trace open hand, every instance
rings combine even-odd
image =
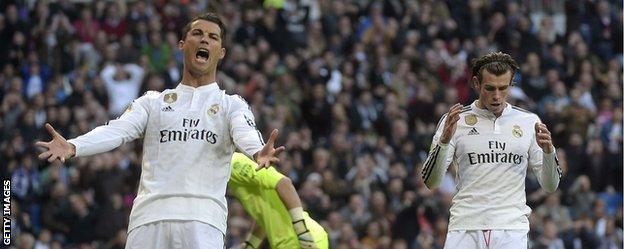
[[[35,145],[48,149],[39,155],[38,158],[42,160],[47,159],[48,162],[52,162],[58,159],[63,163],[65,163],[65,160],[70,158],[75,155],[75,147],[70,143],[63,137],[48,123],[46,123],[45,127],[52,136],[52,140],[49,142],[37,141]]]
[[[275,141],[279,133],[277,129],[274,129],[271,134],[267,142],[264,146],[256,155],[255,159],[258,164],[257,170],[264,168],[267,168],[271,166],[271,164],[279,163],[280,159],[277,156],[286,149],[283,145],[277,148],[274,148]]]
[[[443,132],[440,139],[440,143],[444,144],[448,144],[450,141],[456,130],[457,126],[457,122],[460,118],[459,115],[463,107],[461,104],[457,103],[450,108],[444,125]]]

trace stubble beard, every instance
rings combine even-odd
[[[217,71],[212,68],[214,68],[211,64],[211,62],[208,62],[207,65],[199,65],[192,61],[191,60],[189,68],[188,66],[188,72],[194,77],[198,77],[196,78],[210,74],[214,71]]]

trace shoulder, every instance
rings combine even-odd
[[[225,95],[228,100],[234,104],[243,105],[248,106],[249,105],[247,101],[241,96],[237,94],[228,94],[224,92]]]
[[[460,114],[461,114],[469,112],[473,111],[472,110],[472,106],[470,105],[468,105],[464,107],[461,110]]]
[[[542,122],[539,116],[536,114],[532,112],[522,108],[514,106],[512,106],[512,109],[510,113],[511,118],[523,126],[532,127],[537,123],[541,123]]]
[[[539,120],[539,119],[538,115],[532,112],[522,108],[515,106],[512,105],[510,114],[511,114],[516,117],[521,118],[527,118],[532,119]]]
[[[533,113],[525,109],[521,108],[517,106],[511,105],[511,108],[516,111],[529,114],[533,114]]]
[[[459,114],[460,119],[462,119],[466,117],[471,115],[475,115],[476,114],[474,110],[473,111],[473,107],[469,105],[462,108]]]
[[[246,110],[250,110],[250,106],[246,100],[241,96],[237,94],[225,94],[225,97],[227,104],[225,105],[229,105],[229,110],[231,111],[235,111],[243,109]]]
[[[156,98],[167,91],[171,91],[170,90],[166,90],[162,92],[157,91],[153,91],[149,90],[151,91],[146,91],[143,96],[146,96],[148,98]]]
[[[152,102],[154,100],[158,99],[163,93],[156,91],[146,91],[141,97],[137,98],[137,102],[141,102],[146,103]]]

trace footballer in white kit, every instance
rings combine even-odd
[[[450,111],[441,118],[432,142],[430,153],[423,167],[422,177],[429,188],[437,187],[449,166],[456,167],[457,191],[453,197],[450,212],[450,218],[445,248],[527,248],[528,243],[529,217],[531,210],[526,204],[525,179],[528,167],[537,175],[540,185],[548,192],[554,192],[558,185],[561,173],[549,132],[536,115],[506,102],[507,92],[517,65],[510,56],[502,53],[490,53],[474,62],[473,71],[475,88],[479,93],[479,98],[469,106],[463,107],[458,104],[451,107]]]
[[[260,134],[255,128],[254,117],[245,101],[238,96],[228,95],[215,83],[195,88],[181,84],[174,89],[169,89],[162,92],[149,92],[136,100],[120,118],[110,121],[108,125],[101,126],[86,134],[68,141],[76,146],[76,156],[87,156],[111,150],[128,141],[143,137],[143,158],[140,184],[130,217],[128,232],[139,226],[160,220],[198,220],[214,226],[224,233],[226,228],[227,207],[225,192],[230,173],[230,158],[236,147],[249,156],[253,155],[261,149],[264,143]]]
[[[36,143],[49,150],[39,155],[41,159],[64,161],[71,156],[86,156],[108,151],[137,138],[143,138],[143,155],[141,176],[137,195],[130,215],[126,248],[223,248],[226,230],[227,206],[225,195],[227,183],[231,174],[230,160],[236,148],[249,157],[254,158],[260,167],[267,167],[280,160],[276,157],[285,147],[272,148],[278,132],[273,131],[266,145],[255,125],[254,116],[248,105],[241,97],[227,94],[216,83],[216,67],[225,54],[221,39],[225,39],[225,29],[222,22],[215,13],[207,13],[194,19],[185,26],[179,47],[184,53],[184,69],[181,83],[174,89],[168,89],[162,92],[148,92],[134,101],[120,117],[81,136],[67,141],[47,123],[46,127],[53,136],[53,141]]]

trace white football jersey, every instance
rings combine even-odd
[[[226,186],[230,176],[230,160],[236,146],[249,157],[260,150],[264,144],[262,137],[255,127],[254,117],[247,104],[240,96],[227,94],[215,83],[195,88],[180,83],[175,89],[168,89],[162,92],[149,92],[135,100],[120,117],[83,135],[68,141],[76,146],[76,156],[86,156],[111,150],[126,142],[143,137],[143,151],[142,170],[138,192],[130,216],[128,231],[147,223],[163,220],[195,220],[213,225],[225,234],[226,229],[227,207],[225,196]]]
[[[453,197],[450,212],[449,230],[529,229],[528,216],[532,210],[526,205],[525,180],[528,166],[537,174],[541,186],[550,192],[555,190],[559,182],[560,172],[554,151],[550,154],[545,154],[536,142],[535,124],[540,122],[539,116],[508,104],[499,118],[486,109],[479,109],[474,103],[462,109],[455,133],[447,146],[438,143],[443,130],[446,115],[442,117],[433,139],[431,151],[423,167],[423,178],[428,186],[436,186],[450,165],[455,165],[456,171],[457,191]],[[439,153],[445,151],[445,156]]]

